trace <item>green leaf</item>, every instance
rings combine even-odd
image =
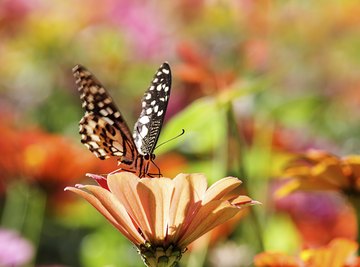
[[[178,135],[183,128],[185,130],[185,134],[179,138],[181,140],[172,141],[163,146],[159,147],[156,152],[159,154],[164,153],[172,149],[177,148],[186,153],[202,154],[212,150],[220,144],[225,137],[226,131],[226,121],[225,114],[214,99],[210,98],[203,98],[194,102],[183,111],[168,122],[163,130],[158,145]]]

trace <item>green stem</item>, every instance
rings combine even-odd
[[[229,102],[227,106],[227,117],[229,133],[229,139],[232,138],[237,142],[238,156],[236,160],[240,163],[236,171],[239,176],[244,181],[243,186],[246,191],[249,192],[248,183],[249,182],[244,161],[244,155],[243,151],[246,147],[246,143],[242,137],[242,134],[239,132],[236,118],[235,118],[233,109],[232,102]],[[250,211],[250,215],[258,242],[260,251],[264,251],[264,245],[262,236],[262,228],[259,219],[259,217],[255,209],[251,208]],[[230,165],[227,169],[231,169]]]
[[[32,242],[35,248],[38,246],[43,223],[46,199],[44,193],[38,189],[30,186],[18,180],[8,186],[6,194],[6,199],[1,219],[1,226],[5,228],[15,230]]]

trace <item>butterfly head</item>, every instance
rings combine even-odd
[[[155,154],[145,154],[144,157],[145,160],[150,161],[154,161],[156,157]]]

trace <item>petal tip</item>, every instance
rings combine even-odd
[[[88,177],[92,178],[92,179],[96,180],[107,179],[101,175],[89,173],[86,173],[85,176]]]

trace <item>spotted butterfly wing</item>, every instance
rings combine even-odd
[[[122,157],[122,160],[131,160],[136,157],[137,151],[129,129],[121,114],[108,93],[101,83],[97,80],[95,76],[84,67],[80,65],[73,67],[73,72],[82,102],[82,107],[86,110],[84,117],[80,120],[79,127],[80,125],[81,142],[100,159],[105,159],[111,156]]]
[[[100,159],[105,159],[112,156],[117,157],[121,169],[136,173],[140,177],[144,177],[149,175],[148,171],[149,165],[153,158],[153,151],[159,136],[166,110],[169,97],[171,82],[171,72],[168,64],[164,63],[156,73],[150,86],[143,97],[141,114],[135,125],[133,136],[121,114],[107,91],[91,72],[88,71],[84,66],[78,65],[73,68],[73,72],[80,95],[82,101],[82,105],[86,112],[84,116],[80,121],[80,126],[81,142]]]
[[[143,155],[149,155],[153,154],[161,129],[165,115],[170,94],[171,86],[171,73],[170,66],[165,62],[160,66],[153,79],[150,86],[143,96],[142,103],[142,110],[138,120],[135,124],[133,135],[138,152]]]

